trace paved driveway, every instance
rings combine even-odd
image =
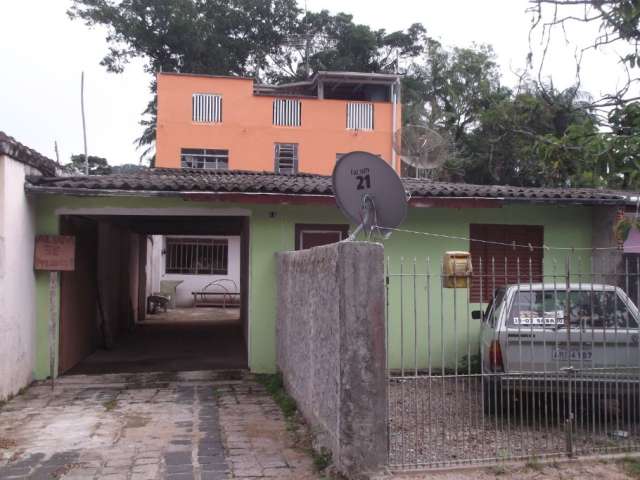
[[[157,373],[65,377],[58,381],[53,392],[48,384],[36,384],[0,408],[0,479],[74,479],[143,480],[161,478],[178,479],[275,478],[316,479],[308,454],[296,448],[286,428],[281,412],[261,386],[237,373],[213,372],[184,372],[167,374]]]

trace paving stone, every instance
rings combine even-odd
[[[184,465],[192,463],[192,457],[191,452],[176,451],[178,452],[170,452],[165,454],[164,458],[167,465]]]
[[[195,480],[195,478],[193,474],[186,474],[181,473],[177,474],[170,474],[166,476],[167,480]]]
[[[228,474],[225,472],[218,472],[214,471],[208,472],[203,471],[201,474],[201,480],[225,480],[229,478]]]
[[[192,472],[193,470],[193,466],[189,464],[190,465],[167,465],[166,469],[168,473],[172,474],[175,473],[185,473]]]
[[[3,450],[0,455],[0,479],[52,480],[52,473],[63,472],[62,480],[129,480],[182,479],[220,480],[230,478],[277,478],[306,479],[315,478],[310,459],[302,453],[293,454],[295,445],[289,437],[282,414],[264,388],[248,381],[207,384],[215,375],[209,372],[190,372],[175,374],[152,374],[85,376],[61,377],[53,391],[46,385],[36,384],[6,404],[0,412],[0,437],[13,438],[20,446],[20,453],[15,449]],[[1,460],[18,454],[22,457],[8,465]],[[107,411],[104,404],[116,400],[116,407]]]

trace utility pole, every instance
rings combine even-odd
[[[56,157],[56,161],[60,166],[59,153],[57,141],[54,141],[54,149]]]
[[[84,96],[84,70],[81,73],[81,106],[82,122],[84,145],[85,169],[85,174],[89,176],[89,167],[87,149],[86,124],[85,119]]]

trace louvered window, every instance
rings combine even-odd
[[[374,126],[374,105],[371,103],[347,103],[346,120],[347,129],[364,130],[373,130]]]
[[[301,101],[296,99],[274,99],[273,104],[273,125],[284,126],[301,126]]]
[[[205,94],[197,93],[192,95],[192,121],[199,123],[218,123],[222,122],[222,96],[213,94]]]
[[[228,239],[196,238],[174,238],[170,237],[166,239],[165,262],[165,273],[195,275],[227,275],[228,271]]]
[[[187,149],[185,148],[181,150],[181,168],[190,168],[212,170],[228,170],[228,166],[229,154],[228,150],[222,150],[218,149],[214,150],[210,149]]]
[[[511,244],[522,245],[517,247],[470,241],[470,251],[473,269],[471,289],[471,301],[487,303],[492,297],[495,288],[518,283],[541,282],[543,275],[543,254],[544,230],[542,226],[522,225],[478,224],[470,224],[470,238],[504,244]],[[530,249],[528,245],[535,247]]]
[[[289,174],[295,174],[298,170],[298,144],[283,144],[277,143],[275,146],[275,166],[274,170],[276,173]]]

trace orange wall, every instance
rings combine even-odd
[[[163,74],[158,74],[158,109],[156,155],[156,167],[180,168],[180,148],[229,149],[229,169],[264,171],[274,171],[274,143],[298,143],[299,172],[331,175],[337,154],[361,149],[381,156],[391,164],[392,154],[392,103],[374,102],[374,131],[355,131],[346,129],[346,100],[332,100],[302,99],[302,125],[298,127],[272,126],[272,109],[273,97],[253,96],[253,80],[249,79]],[[193,93],[208,93],[221,94],[223,98],[223,110],[222,124],[198,124],[191,121],[191,99]],[[400,106],[398,106],[397,124],[400,125]]]

